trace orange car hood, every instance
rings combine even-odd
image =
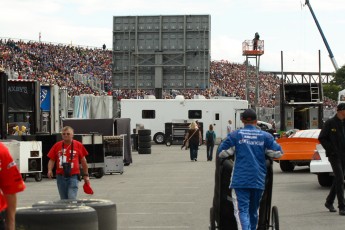
[[[283,149],[284,155],[280,158],[277,160],[311,160],[313,155],[316,148],[316,145],[321,143],[317,140],[319,139],[311,138],[281,138],[277,140],[277,143],[281,145],[282,149]]]

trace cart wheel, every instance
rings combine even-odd
[[[38,182],[42,181],[42,174],[43,173],[39,172],[35,174],[35,181]]]
[[[26,181],[27,175],[24,173],[21,174],[23,181]]]
[[[272,225],[272,229],[275,230],[279,230],[279,223],[278,208],[275,206],[273,206],[272,209],[272,219],[271,217]]]
[[[95,178],[97,178],[98,179],[103,177],[104,173],[104,172],[103,168],[99,168],[94,174]]]
[[[211,207],[210,210],[210,221],[209,230],[214,230],[216,229],[215,220],[213,207]]]
[[[170,148],[171,144],[170,140],[167,140],[166,142],[166,146],[169,146]]]
[[[123,171],[119,173],[122,175],[123,173]]]

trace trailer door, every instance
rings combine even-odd
[[[236,109],[235,118],[235,130],[239,129],[244,127],[244,126],[241,120],[241,114],[246,110],[244,109]]]
[[[312,107],[310,107],[309,110],[309,128],[312,129],[318,129],[319,126],[318,121],[319,120],[318,115],[319,117],[318,112],[318,108]]]
[[[292,129],[294,129],[294,108],[292,107],[286,107],[285,110],[285,119],[286,117],[285,123],[286,131]]]

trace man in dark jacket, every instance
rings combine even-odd
[[[340,103],[337,107],[337,112],[335,116],[325,122],[318,138],[320,142],[326,151],[326,155],[332,167],[334,175],[334,180],[330,190],[329,194],[326,199],[325,207],[331,212],[337,212],[333,205],[336,195],[338,200],[339,215],[345,215],[344,187],[344,180],[345,158],[345,103]]]

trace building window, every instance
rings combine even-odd
[[[188,113],[188,118],[191,119],[201,119],[202,117],[202,110],[189,110]]]
[[[155,119],[155,110],[142,110],[142,118],[145,119]]]

